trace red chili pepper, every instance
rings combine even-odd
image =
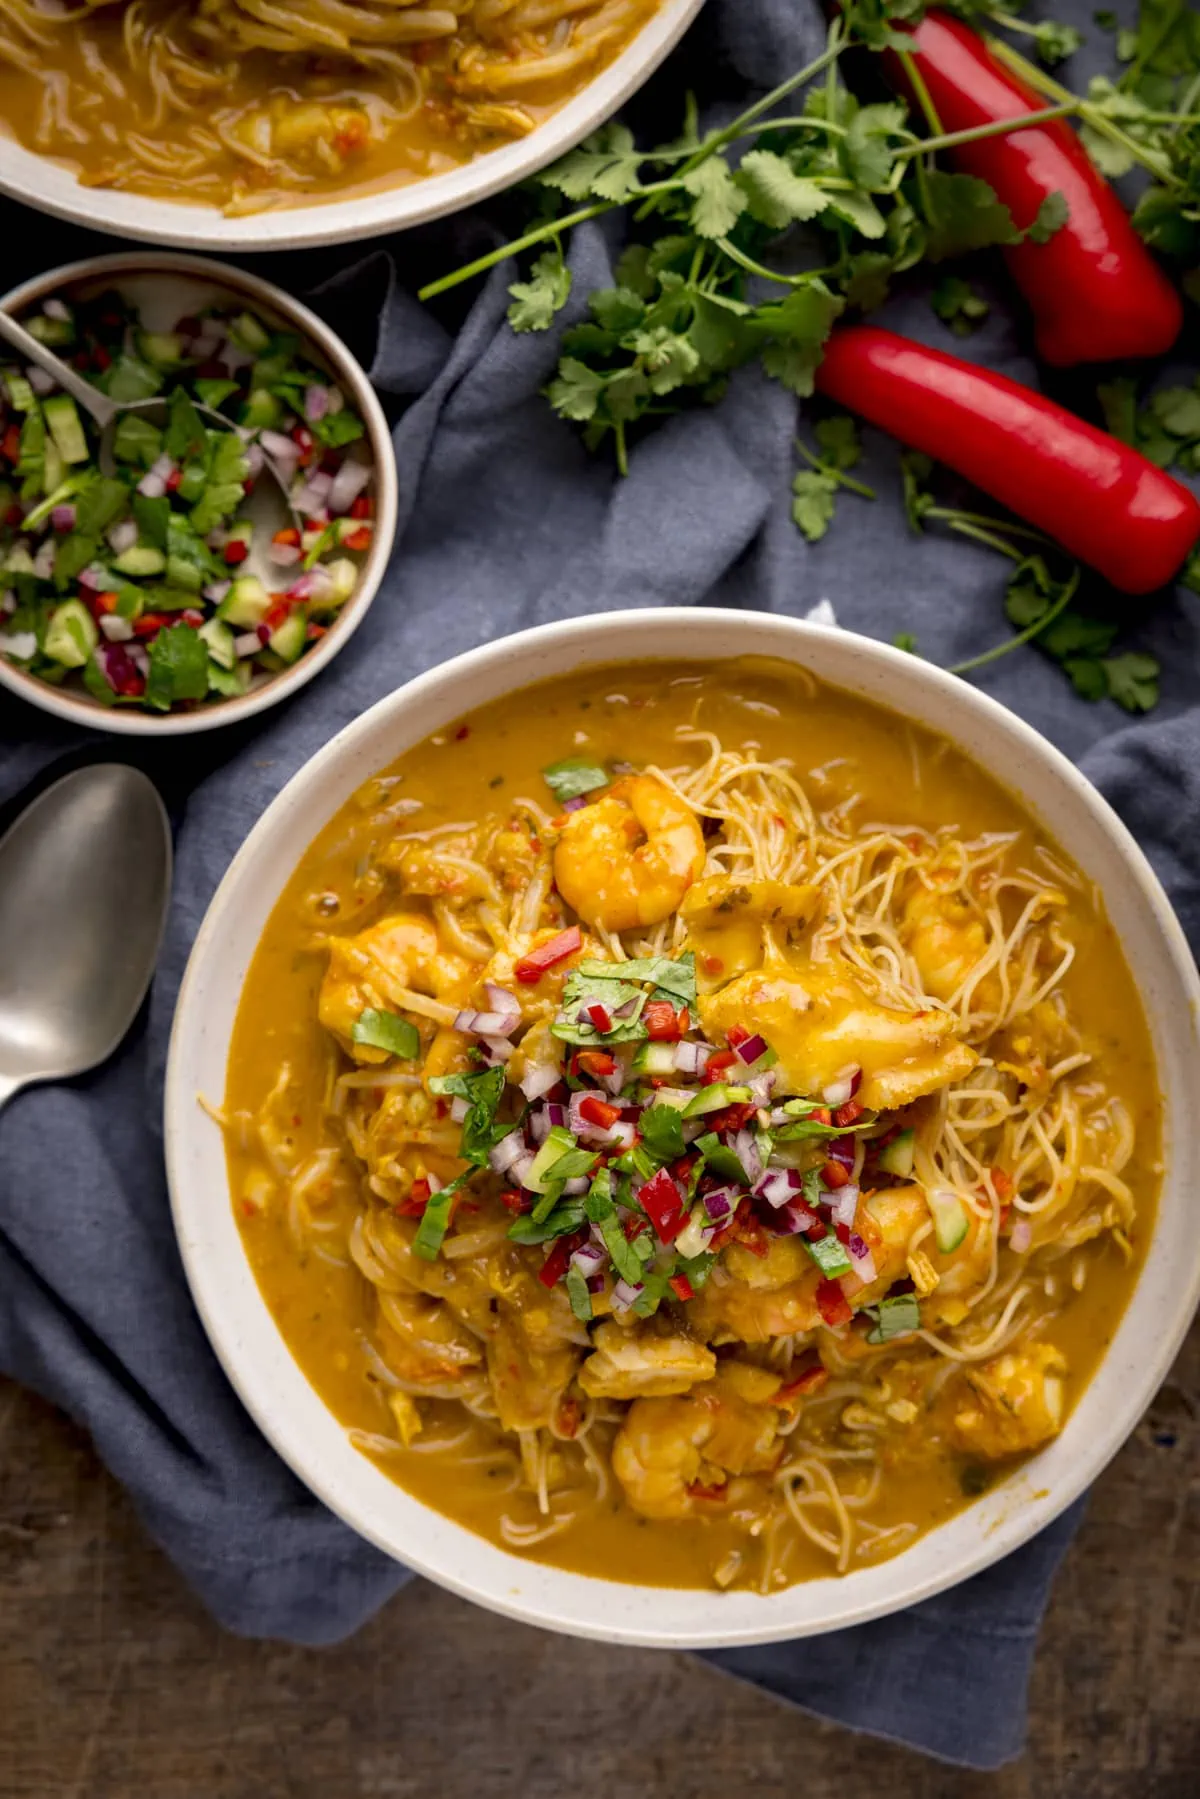
[[[837,1281],[823,1278],[816,1290],[816,1303],[826,1325],[834,1329],[850,1321],[852,1314],[852,1309]]]
[[[556,1240],[538,1273],[538,1280],[548,1288],[554,1287],[565,1274],[572,1254],[587,1240],[589,1232],[585,1227]]]
[[[850,1173],[840,1162],[833,1160],[827,1160],[822,1169],[822,1180],[825,1187],[831,1191],[839,1189],[849,1184],[850,1180]]]
[[[532,1210],[535,1201],[533,1195],[519,1189],[511,1189],[503,1191],[500,1196],[501,1202],[507,1211],[516,1215]]]
[[[778,1407],[789,1408],[793,1400],[820,1390],[830,1380],[829,1371],[818,1362],[808,1367],[791,1380],[783,1384],[773,1396],[770,1403]]]
[[[524,983],[531,984],[538,982],[548,970],[582,948],[582,939],[579,925],[574,925],[537,947],[516,963],[514,970],[515,978]]]
[[[740,1045],[748,1041],[752,1035],[750,1031],[739,1024],[735,1024],[727,1031],[727,1040],[730,1047],[735,1049]]]
[[[1009,378],[870,325],[834,330],[815,380],[821,393],[953,469],[1050,536],[1126,593],[1152,592],[1170,581],[1200,536],[1200,503],[1182,486],[1133,449]]]
[[[598,1076],[609,1076],[616,1072],[617,1064],[615,1058],[609,1052],[593,1050],[580,1050],[574,1058],[574,1071],[578,1075],[579,1071]]]
[[[689,1026],[688,1012],[686,1006],[678,1015],[670,1000],[650,1001],[645,1007],[642,1016],[650,1041],[669,1042],[680,1040]]]
[[[668,1285],[680,1301],[686,1302],[695,1298],[695,1290],[685,1274],[677,1274],[668,1278]]]
[[[732,1236],[738,1243],[760,1258],[766,1258],[770,1251],[770,1244],[765,1230],[760,1221],[754,1217],[749,1202],[744,1199],[740,1204],[732,1226]]]
[[[660,1169],[638,1190],[637,1201],[650,1218],[662,1243],[672,1243],[683,1225],[685,1214],[684,1199],[675,1181],[666,1169]]]
[[[372,537],[370,524],[363,524],[342,539],[343,546],[353,552],[363,552],[370,548]]]
[[[7,510],[4,516],[5,524],[13,528],[19,527],[23,521],[24,515],[23,509],[19,503],[13,503]]]
[[[355,519],[360,520],[373,518],[373,502],[370,495],[360,494],[353,502],[350,509],[350,516]]]
[[[1158,356],[1173,344],[1183,325],[1181,298],[1143,245],[1116,193],[1099,174],[1072,128],[1062,118],[960,146],[950,153],[958,169],[987,181],[1024,231],[1049,195],[1062,194],[1069,218],[1043,245],[1030,240],[1005,249],[1008,266],[1034,312],[1038,353],[1054,366]],[[1007,69],[969,26],[937,9],[909,32],[897,22],[892,28],[912,38],[912,57],[944,132],[968,130],[1042,110],[1048,103]],[[885,59],[895,83],[909,89],[901,61],[890,52]]]
[[[159,612],[148,612],[133,620],[133,630],[136,638],[150,638],[156,636],[158,631],[170,623],[171,619],[170,614]]]
[[[715,1052],[707,1061],[703,1078],[704,1084],[714,1084],[720,1080],[725,1071],[734,1066],[738,1059],[734,1051],[728,1049]]]
[[[865,1108],[857,1098],[853,1098],[844,1105],[834,1110],[832,1114],[832,1123],[841,1129],[845,1129],[854,1124],[864,1112]]]
[[[430,1197],[431,1190],[429,1181],[421,1176],[413,1181],[408,1197],[393,1207],[398,1216],[420,1216],[424,1211]]]
[[[168,492],[175,492],[179,489],[182,479],[182,471],[176,467],[166,478],[165,485]]]
[[[599,1128],[608,1129],[620,1119],[621,1107],[602,1100],[595,1096],[589,1095],[580,1100],[579,1113],[585,1120]]]
[[[95,594],[92,604],[92,612],[97,616],[110,614],[116,610],[119,603],[119,596],[116,592],[106,591]]]
[[[20,447],[21,429],[15,424],[10,424],[5,430],[3,436],[0,440],[0,453],[11,463],[17,463],[20,456]]]
[[[719,1134],[741,1130],[753,1119],[758,1109],[753,1101],[733,1104],[705,1118],[706,1129]]]
[[[300,531],[295,527],[288,527],[279,530],[273,534],[272,542],[278,545],[290,547],[300,547],[301,539]]]
[[[225,563],[230,566],[236,566],[245,561],[248,554],[248,546],[244,541],[235,539],[226,543],[222,552]]]
[[[607,1033],[612,1030],[613,1026],[611,1015],[605,1007],[597,1002],[584,1007],[587,1016],[596,1029],[602,1033]]]

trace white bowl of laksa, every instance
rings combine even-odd
[[[699,10],[702,0],[379,0],[278,0],[268,8],[249,0],[87,0],[77,9],[53,0],[0,0],[0,190],[37,208],[107,231],[181,247],[259,250],[358,240],[449,214],[515,184],[557,158],[613,114],[662,61]]]
[[[166,1129],[176,1227],[199,1310],[233,1382],[267,1436],[313,1491],[368,1539],[462,1595],[542,1626],[634,1643],[701,1646],[782,1639],[875,1618],[966,1578],[1022,1543],[1082,1490],[1120,1445],[1164,1375],[1198,1297],[1194,1226],[1197,980],[1183,936],[1148,865],[1113,813],[1062,756],[994,701],[911,657],[843,632],[754,613],[643,611],[543,627],[458,658],[381,701],[296,774],[252,832],[212,903],[183,986],[169,1064]]]

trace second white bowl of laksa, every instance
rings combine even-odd
[[[1117,1449],[1163,1376],[1197,1300],[1194,1234],[1197,979],[1184,940],[1148,865],[1111,811],[1062,757],[993,701],[910,657],[842,633],[757,614],[629,613],[547,627],[456,659],[377,705],[301,770],[255,828],[220,889],[191,957],[172,1044],[166,1120],[176,1224],[198,1306],[231,1378],[264,1431],[311,1488],[365,1536],[435,1579],[498,1610],[569,1631],[636,1642],[701,1645],[783,1638],[865,1620],[949,1586],[1007,1553],[1063,1509]]]

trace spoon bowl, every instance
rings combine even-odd
[[[169,822],[157,790],[144,774],[127,764],[103,763],[74,770],[43,790],[0,839],[0,1105],[24,1085],[76,1076],[106,1061],[129,1030],[149,986],[159,950],[170,890],[172,855]]]

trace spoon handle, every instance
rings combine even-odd
[[[111,422],[117,411],[115,403],[58,357],[0,307],[0,336],[29,363],[33,363],[55,379],[59,386],[67,393],[103,428]]]

